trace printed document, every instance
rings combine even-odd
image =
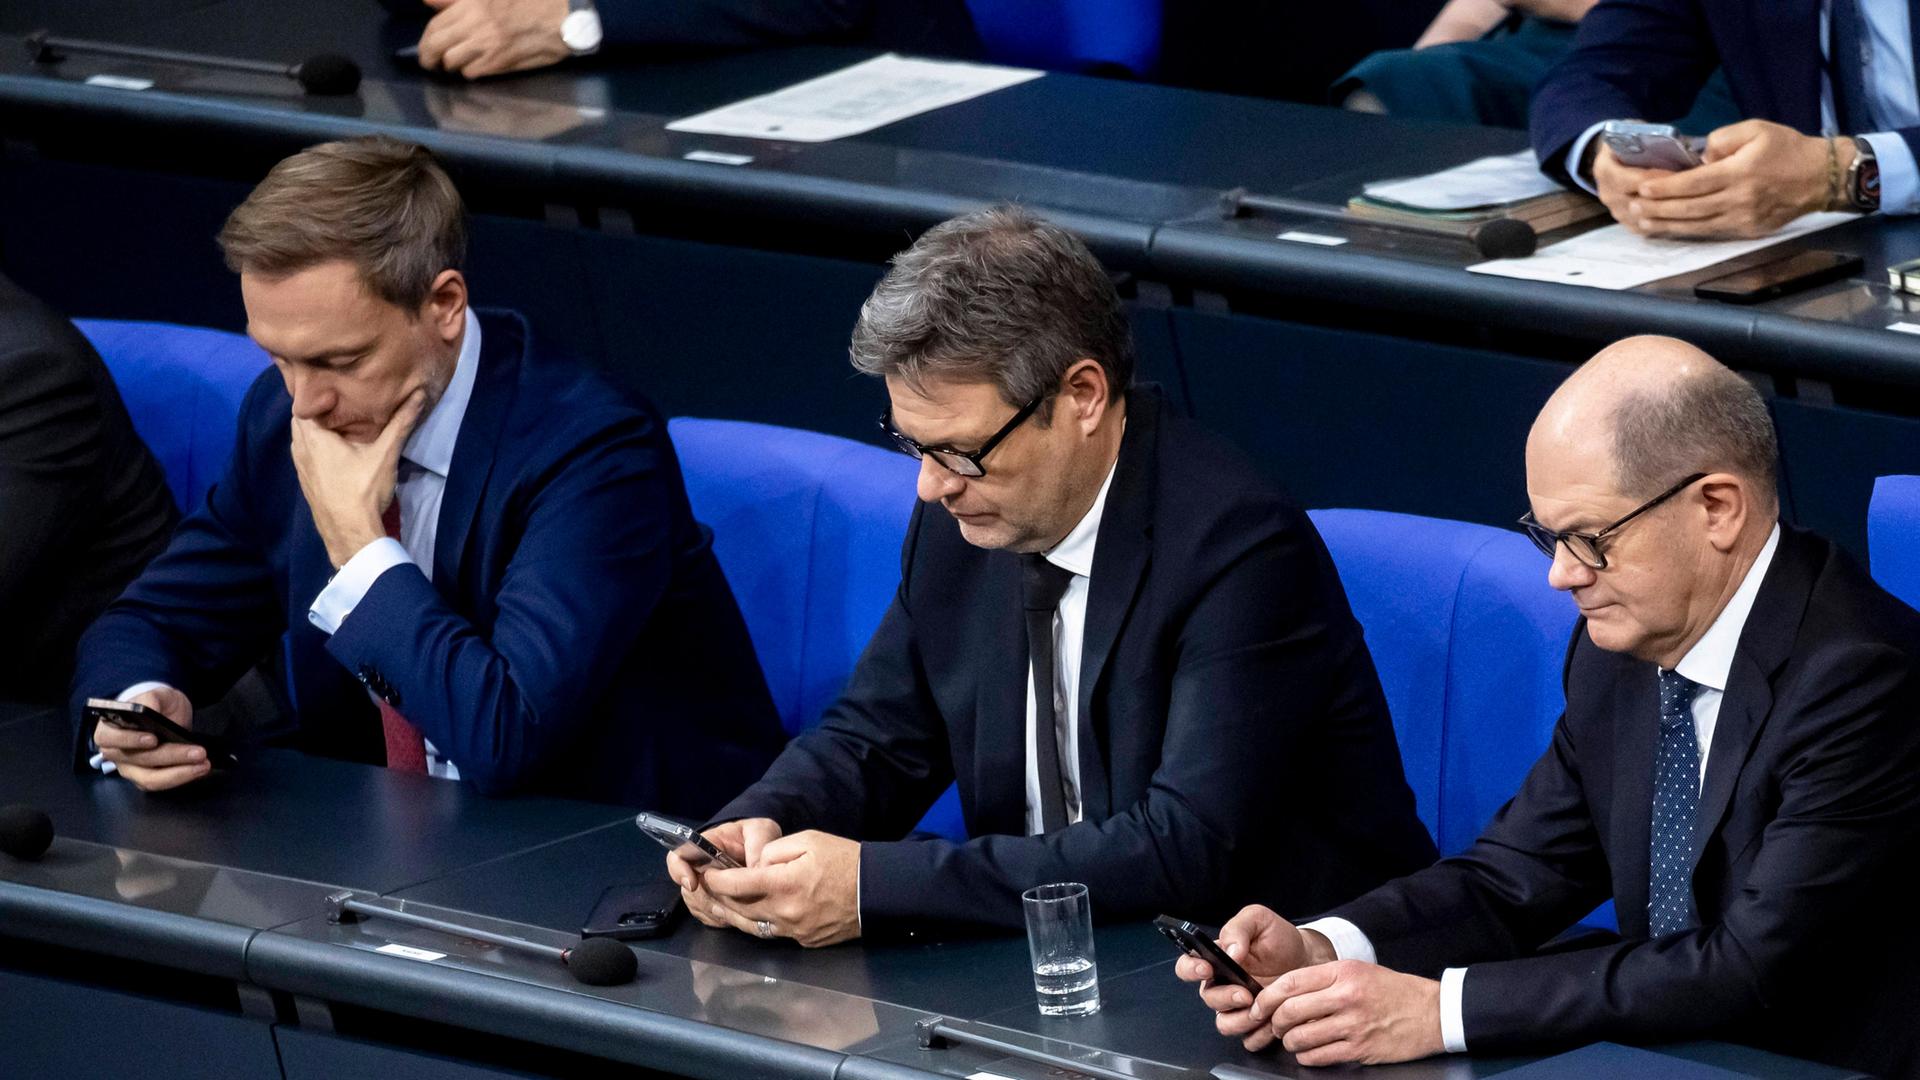
[[[822,142],[865,133],[881,126],[1038,78],[1044,73],[1038,70],[885,55],[773,92],[669,123],[666,128],[673,131],[803,142]]]
[[[1370,183],[1362,189],[1368,198],[1419,210],[1452,211],[1513,203],[1566,190],[1557,182],[1541,173],[1534,152],[1530,149],[1512,154],[1486,157],[1432,175]]]
[[[1642,237],[1615,223],[1543,248],[1530,257],[1489,261],[1466,268],[1471,272],[1520,279],[1557,282],[1613,290],[1625,290],[1673,276],[1694,272],[1772,245],[1855,219],[1854,213],[1818,212],[1805,215],[1768,237],[1753,240],[1703,241]]]

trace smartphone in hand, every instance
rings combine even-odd
[[[216,768],[236,766],[237,762],[222,739],[196,733],[181,727],[158,711],[137,703],[90,697],[85,704],[85,717],[89,725],[104,724],[124,731],[143,732],[154,736],[162,743],[174,743],[198,746],[206,750],[209,763]]]
[[[1154,919],[1154,928],[1170,940],[1186,954],[1209,964],[1213,972],[1213,981],[1238,986],[1257,996],[1262,990],[1261,985],[1236,961],[1222,949],[1197,924],[1162,914]]]
[[[640,830],[669,850],[677,851],[686,862],[697,867],[712,866],[723,869],[742,869],[742,864],[692,828],[666,818],[643,812],[637,815],[635,823]]]

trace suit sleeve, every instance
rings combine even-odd
[[[1794,723],[1793,747],[1785,756],[1778,812],[1758,839],[1762,847],[1745,879],[1728,882],[1730,901],[1718,922],[1694,931],[1578,951],[1472,966],[1464,979],[1463,1006],[1466,1039],[1476,1052],[1518,1049],[1542,1042],[1655,1041],[1699,1037],[1752,1021],[1791,990],[1831,984],[1844,969],[1839,935],[1859,925],[1874,894],[1898,879],[1920,837],[1920,741],[1912,736],[1913,717],[1920,713],[1920,686],[1909,655],[1887,646],[1856,645],[1830,659],[1815,658],[1822,689],[1807,694],[1810,700],[1782,703],[1770,723]]]
[[[1216,570],[1192,590],[1195,600],[1179,630],[1159,762],[1143,798],[1102,821],[1084,821],[1042,836],[986,835],[959,844],[939,839],[863,844],[860,900],[867,929],[908,927],[919,921],[983,923],[1013,928],[1022,924],[1021,891],[1037,883],[1066,880],[1086,882],[1103,918],[1136,918],[1162,911],[1196,911],[1215,906],[1230,891],[1235,861],[1259,857],[1269,816],[1266,763],[1288,760],[1325,716],[1339,674],[1351,670],[1343,651],[1361,647],[1350,620],[1333,603],[1310,530],[1285,526],[1251,508],[1227,513],[1196,550],[1224,552]]]
[[[636,417],[600,430],[559,461],[533,485],[516,545],[496,593],[494,618],[486,633],[441,596],[416,564],[395,565],[380,575],[327,642],[327,651],[350,672],[379,674],[399,712],[460,769],[461,776],[489,794],[509,791],[545,763],[595,718],[591,714],[668,588],[673,570],[672,471],[652,440],[652,419]]]
[[[277,388],[277,375],[270,370],[255,383],[242,405],[239,432],[228,466],[201,506],[182,521],[170,543],[83,636],[77,651],[73,717],[77,754],[83,755],[91,733],[85,730],[79,705],[89,696],[113,697],[132,684],[153,679],[177,687],[199,706],[219,698],[252,665],[262,658],[285,628],[284,611],[275,590],[269,538],[261,522],[258,464],[289,452],[272,434],[285,431],[262,415]]]
[[[873,0],[617,0],[602,0],[596,5],[608,43],[631,45],[683,45],[732,48],[803,42],[836,41],[855,36],[872,18]]]
[[[1609,0],[1592,8],[1582,20],[1572,49],[1536,87],[1530,113],[1531,141],[1544,171],[1565,183],[1577,163],[1566,161],[1568,149],[1594,123],[1610,119],[1639,119],[1664,122],[1684,115],[1718,64],[1717,54],[1696,0]]]
[[[1584,791],[1573,734],[1564,715],[1555,726],[1548,750],[1533,766],[1517,794],[1494,817],[1480,839],[1466,851],[1399,880],[1388,883],[1329,913],[1349,921],[1366,934],[1380,963],[1398,970],[1437,978],[1445,967],[1524,955],[1564,930],[1611,895],[1609,872]],[[1576,643],[1585,632],[1576,628]]]
[[[932,697],[919,657],[915,617],[910,600],[914,558],[926,510],[917,503],[902,550],[902,584],[856,666],[844,691],[816,728],[792,740],[761,779],[714,817],[715,822],[761,816],[776,820],[787,834],[815,828],[850,838],[897,837],[905,834],[954,778],[945,723]]]
[[[100,408],[77,364],[53,351],[51,341],[42,341],[0,358],[0,380],[6,387],[7,400],[0,410],[0,527],[0,611],[10,612],[9,619],[32,618],[24,598],[41,591],[43,576],[68,558],[62,547],[75,522],[83,519],[81,503],[99,489],[94,477],[101,465]],[[0,665],[15,658],[0,656]]]

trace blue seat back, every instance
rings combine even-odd
[[[1098,72],[1119,68],[1141,77],[1154,71],[1160,52],[1162,0],[968,0],[968,6],[987,56],[996,62],[1070,72]]]
[[[1920,476],[1887,476],[1876,479],[1868,514],[1868,536],[1870,568],[1875,579],[1885,588],[1911,606],[1920,608]]]
[[[161,465],[177,505],[185,512],[195,508],[225,467],[234,445],[236,420],[247,389],[271,361],[248,337],[223,331],[163,323],[86,319],[74,321],[106,363],[125,403],[135,429]]]
[[[1564,703],[1561,675],[1567,643],[1577,613],[1571,601],[1547,586],[1548,561],[1519,534],[1482,525],[1370,510],[1321,510],[1310,513],[1333,556],[1353,609],[1364,630],[1391,709],[1405,769],[1421,816],[1443,854],[1455,854],[1473,842],[1495,811],[1516,792],[1524,775],[1544,750]]]
[[[743,421],[677,418],[668,423],[695,516],[714,531],[716,554],[740,606],[785,729],[795,735],[814,726],[837,697],[897,591],[901,549],[914,504],[916,463],[900,455],[835,436]],[[963,840],[965,835],[956,789],[951,786],[918,826],[921,831]]]

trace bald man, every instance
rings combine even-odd
[[[1669,338],[1632,338],[1602,351],[1553,394],[1527,439],[1528,533],[1552,560],[1547,579],[1581,609],[1565,668],[1566,707],[1544,756],[1473,847],[1296,928],[1263,906],[1246,908],[1223,928],[1221,942],[1266,987],[1258,994],[1211,981],[1206,963],[1182,959],[1176,973],[1199,984],[1220,1031],[1257,1050],[1277,1040],[1304,1065],[1401,1061],[1446,1052],[1509,1053],[1606,1040],[1634,1043],[1710,1038],[1737,1041],[1883,1075],[1912,1076],[1919,1067],[1920,929],[1897,877],[1920,846],[1920,615],[1888,596],[1832,543],[1778,522],[1775,436],[1765,404],[1745,381],[1698,350]],[[1550,941],[1607,898],[1615,902],[1621,934],[1600,939]]]

